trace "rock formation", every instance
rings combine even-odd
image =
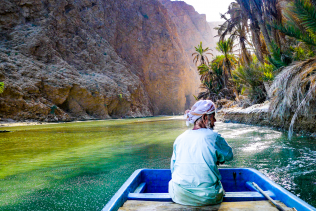
[[[245,108],[234,106],[229,107],[231,102],[227,101],[228,103],[221,108],[217,113],[217,118],[224,122],[229,122],[249,124],[254,125],[266,126],[283,129],[284,130],[288,130],[290,125],[290,121],[288,120],[278,118],[278,117],[272,119],[271,114],[269,111],[270,103],[271,102],[267,101],[261,104],[256,104],[249,107]],[[316,137],[316,127],[315,122],[303,117],[299,117],[294,125],[294,131],[299,134],[310,135]],[[293,117],[289,117],[290,120]]]
[[[177,31],[180,36],[181,42],[189,60],[192,60],[192,53],[194,53],[194,48],[202,42],[204,48],[208,47],[213,51],[209,51],[216,56],[219,53],[215,50],[216,44],[216,38],[214,39],[215,33],[214,35],[215,30],[211,29],[212,23],[207,23],[205,14],[200,14],[196,12],[193,6],[187,4],[183,1],[178,1],[160,0],[161,3],[166,7],[171,18],[177,27]],[[197,69],[192,62],[190,62],[192,69]],[[208,55],[209,60],[211,61],[212,57],[211,55]]]
[[[224,23],[223,21],[218,21],[214,22],[208,22],[209,26],[211,29],[211,31],[213,39],[211,41],[210,47],[211,45],[213,50],[214,48],[214,53],[213,53],[216,57],[216,55],[220,55],[222,53],[219,53],[216,49],[217,44],[215,44],[219,41],[218,32],[215,28],[220,27],[218,26]]]
[[[188,55],[189,48],[186,42],[187,36],[179,33],[186,25],[179,25],[172,17],[164,5],[157,0],[89,0],[68,1],[56,0],[1,0],[0,5],[0,80],[5,82],[5,90],[0,96],[0,118],[4,119],[49,121],[56,120],[68,121],[77,119],[112,118],[131,116],[135,117],[162,114],[181,113],[194,103],[193,95],[198,93],[199,80],[195,69],[189,67],[192,62]],[[195,32],[195,36],[207,36],[207,31],[200,30]],[[196,18],[192,23],[201,24],[203,18]],[[183,11],[187,11],[187,6],[183,5]]]

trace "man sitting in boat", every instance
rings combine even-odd
[[[194,104],[191,110],[186,111],[187,121],[187,125],[191,124],[195,125],[192,130],[188,130],[176,138],[173,147],[173,154],[171,160],[171,166],[172,178],[169,184],[169,193],[173,201],[182,205],[201,206],[222,203],[224,192],[221,182],[221,176],[217,167],[217,165],[222,164],[233,159],[232,149],[222,137],[217,132],[213,131],[215,120],[215,104],[210,100],[200,100]]]

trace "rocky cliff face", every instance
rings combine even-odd
[[[189,60],[192,61],[192,54],[195,50],[194,46],[195,47],[202,42],[204,48],[208,47],[213,50],[209,52],[215,55],[218,53],[215,51],[216,43],[214,37],[214,30],[210,27],[210,23],[207,22],[205,14],[200,14],[196,12],[193,6],[187,4],[183,1],[160,0],[161,3],[166,7],[171,18],[177,27],[177,31],[180,37],[181,42]],[[192,62],[190,62],[192,69],[197,69]],[[211,62],[212,57],[210,54],[208,57]]]
[[[220,55],[221,53],[216,50],[216,48],[217,44],[216,44],[219,40],[218,34],[218,30],[214,29],[220,26],[219,25],[223,24],[225,22],[221,21],[217,21],[215,22],[208,22],[208,24],[211,29],[211,31],[213,39],[212,38],[210,46],[214,46],[211,48],[214,49],[214,55],[217,56],[215,55]]]
[[[190,61],[185,51],[188,46],[183,47],[184,36],[178,33],[180,26],[175,24],[164,5],[157,0],[89,0],[69,1],[55,0],[1,0],[0,8],[0,81],[4,81],[6,87],[4,93],[0,94],[0,118],[21,120],[32,119],[44,121],[101,118],[106,118],[126,116],[146,116],[150,115],[180,113],[194,103],[193,95],[198,92],[199,81],[196,71],[190,67]]]

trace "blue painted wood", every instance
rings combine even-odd
[[[119,209],[119,207],[121,207],[127,199],[129,193],[134,191],[139,184],[141,183],[141,172],[144,170],[140,169],[134,172],[122,186],[111,199],[105,206],[102,210],[103,211],[115,211]]]
[[[253,182],[248,182],[250,181],[246,182],[246,187],[250,190],[254,191],[258,191],[254,186],[252,183]]]
[[[256,191],[247,191],[243,192],[226,192],[226,193],[223,199],[224,202],[228,202],[245,201],[253,201],[266,200],[266,198],[260,193]],[[264,192],[270,196],[270,197],[274,199],[275,197],[275,195],[270,191],[266,191]]]
[[[135,189],[134,193],[143,193],[144,192],[146,187],[146,183],[144,182],[142,183],[140,183],[138,187]]]
[[[240,201],[262,199],[262,194],[258,193],[250,183],[255,182],[275,200],[279,200],[289,207],[294,207],[299,211],[316,211],[316,209],[272,181],[255,169],[247,168],[231,168],[229,169],[219,169],[222,177],[221,181],[226,192],[224,200],[235,201]],[[117,210],[128,199],[135,199],[141,197],[141,200],[170,200],[170,197],[168,193],[168,183],[171,178],[171,171],[168,169],[141,169],[134,172],[107,204],[102,211]],[[140,183],[146,183],[144,193],[133,193]],[[242,195],[241,192],[245,192]]]
[[[172,200],[169,194],[170,193],[129,193],[128,196],[128,200],[136,200],[153,201],[167,201],[171,202]]]
[[[144,169],[142,172],[142,181],[145,182],[146,182],[146,192],[149,193],[168,193],[168,184],[171,179],[171,172],[169,169],[155,170],[154,171],[150,169]]]

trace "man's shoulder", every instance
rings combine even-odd
[[[212,135],[213,136],[217,136],[218,134],[218,132],[217,132],[212,129],[204,129],[200,131],[202,132],[202,133],[207,136]]]
[[[201,128],[202,129],[194,130],[187,130],[181,134],[177,137],[176,141],[181,139],[189,137],[189,136],[192,137],[199,138],[197,137],[204,138],[211,138],[209,137],[216,138],[219,134],[217,132],[211,129]]]
[[[203,132],[203,134],[201,134],[201,141],[207,143],[215,143],[217,139],[218,135],[219,136],[218,132],[215,131],[211,129],[205,129]]]
[[[176,142],[179,138],[180,139],[187,136],[190,131],[191,130],[186,130],[186,131],[179,135],[176,139]]]

